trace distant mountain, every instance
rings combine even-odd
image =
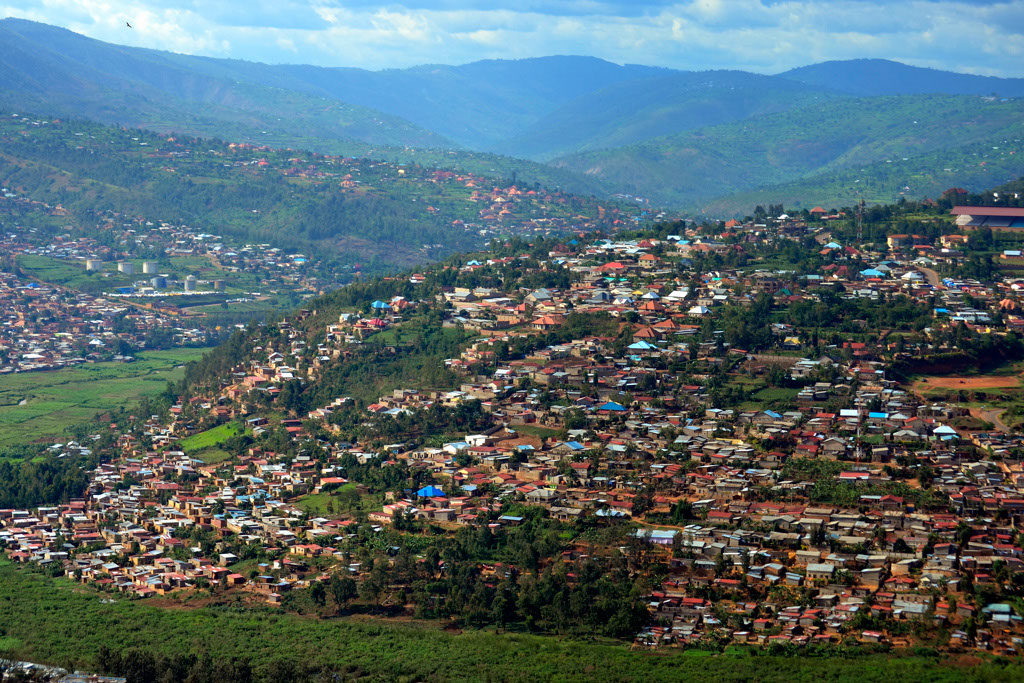
[[[600,181],[575,176],[568,171],[487,153],[461,151],[458,144],[395,115],[337,99],[344,92],[355,93],[360,100],[372,99],[368,93],[377,92],[384,103],[388,96],[396,106],[415,80],[414,72],[380,72],[382,81],[373,84],[374,71],[269,65],[199,57],[106,44],[57,27],[17,19],[0,19],[0,110],[92,119],[100,122],[244,142],[459,169],[502,178],[510,177],[578,193],[607,194]],[[464,67],[437,67],[469,74],[443,95],[454,100],[454,90],[472,90],[467,81],[472,74],[479,81],[497,80],[506,64],[485,62]],[[591,69],[593,78],[601,78],[600,72],[617,73],[630,69],[599,60],[550,58],[519,66],[528,70],[539,66],[571,63]],[[558,70],[536,88],[558,91],[559,76]],[[334,72],[350,78],[347,86],[334,79]],[[564,84],[567,98],[575,92],[569,84]],[[637,66],[642,74],[659,71]],[[391,78],[410,81],[405,86]],[[500,111],[488,115],[500,119]],[[464,111],[465,120],[474,118]]]
[[[370,71],[356,68],[328,68],[304,65],[277,65],[193,56],[103,43],[54,26],[16,19],[0,20],[0,88],[6,96],[0,103],[50,99],[55,105],[89,108],[79,113],[109,121],[114,112],[143,114],[155,105],[170,106],[172,115],[183,104],[206,107],[210,111],[189,113],[227,121],[241,120],[261,129],[283,127],[274,114],[310,135],[329,134],[377,144],[487,148],[584,93],[629,80],[664,74],[671,70],[640,66],[622,66],[592,57],[550,57],[520,60],[487,60],[460,66],[427,65],[399,70]],[[63,84],[72,84],[70,92],[61,92]]]
[[[654,139],[636,145],[564,157],[552,163],[662,203],[701,208],[714,199],[885,162],[895,163],[943,151],[942,168],[976,166],[971,174],[978,187],[989,186],[1022,175],[1024,164],[1024,100],[997,101],[973,96],[920,95],[833,100],[797,109]],[[959,151],[969,145],[988,150],[988,156],[1004,158],[1002,163],[989,165],[986,156],[965,159]],[[909,176],[900,186],[914,184]],[[891,202],[892,194],[878,199]]]
[[[648,139],[703,127],[796,108],[814,102],[824,101],[841,95],[782,78],[737,71],[708,71],[704,72],[673,72],[668,75],[623,82],[577,97],[497,146],[497,151],[540,159],[548,159],[569,153],[628,145]]]
[[[433,65],[378,71],[350,68],[328,68],[304,65],[269,65],[247,62],[173,55],[172,59],[184,67],[204,73],[294,90],[372,108],[400,117],[471,148],[486,149],[565,103],[588,92],[626,81],[670,73],[668,69],[630,65],[622,66],[592,57],[558,56],[517,60],[486,60],[459,66]]]
[[[1024,79],[988,77],[911,66],[885,59],[856,59],[843,61],[830,61],[797,68],[781,73],[781,77],[818,87],[863,96],[921,94],[965,94],[1016,97],[1024,96]]]
[[[178,55],[151,50],[121,47],[93,40],[66,30],[22,20],[0,20],[0,108],[87,117],[103,122],[226,137],[255,138],[270,143],[281,137],[321,137],[379,144],[430,146],[452,146],[450,141],[400,118],[363,107],[270,85],[250,82],[188,68]]]
[[[0,110],[90,118],[101,122],[245,142],[469,171],[583,194],[634,193],[671,205],[702,206],[707,200],[796,183],[817,176],[884,163],[889,156],[910,158],[990,142],[993,146],[1017,128],[1012,116],[1020,116],[1020,101],[985,101],[980,96],[997,95],[996,100],[1024,96],[1024,79],[1000,79],[926,69],[878,59],[820,63],[769,76],[736,71],[685,72],[649,66],[621,65],[590,57],[560,56],[518,60],[487,60],[459,66],[429,65],[382,71],[297,65],[270,65],[111,45],[44,24],[11,19],[0,21]],[[998,183],[994,167],[981,170]]]

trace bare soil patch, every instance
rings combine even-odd
[[[917,391],[933,389],[946,389],[957,390],[1009,388],[1017,388],[1021,386],[1019,376],[991,375],[989,376],[942,376],[926,377],[915,382],[914,387]]]

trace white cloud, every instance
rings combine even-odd
[[[558,54],[588,54],[619,62],[646,63],[686,69],[739,68],[769,73],[828,59],[883,57],[918,65],[1005,76],[1024,76],[1024,3],[1015,1],[921,0],[633,0],[397,0],[383,3],[370,0],[144,0],[128,5],[100,0],[0,0],[0,13],[60,25],[100,40],[191,53],[273,62],[301,62],[332,66],[401,67],[424,63],[462,63],[484,58],[512,58]]]

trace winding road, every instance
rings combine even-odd
[[[1012,431],[1009,426],[1002,421],[1001,416],[1004,411],[1003,409],[992,409],[970,408],[970,414],[974,417],[994,425],[997,430],[1007,434]]]

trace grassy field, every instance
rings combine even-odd
[[[309,494],[301,497],[295,501],[295,506],[313,515],[320,515],[328,512],[328,503],[333,497],[328,493],[318,493],[316,494]]]
[[[753,393],[752,397],[759,401],[794,401],[800,390],[795,388],[777,387],[766,387]]]
[[[369,510],[379,509],[384,503],[383,495],[360,495],[357,491],[356,483],[348,483],[328,492],[322,492],[303,496],[295,500],[295,506],[313,515],[325,515],[332,512],[352,511],[356,509]],[[334,510],[332,511],[329,506],[332,501]]]
[[[181,445],[184,451],[189,453],[206,449],[219,445],[234,436],[242,432],[242,426],[235,422],[230,422],[192,435],[182,440]]]
[[[517,424],[510,427],[517,433],[529,436],[535,436],[544,439],[560,436],[563,430],[559,429],[546,427],[541,425],[525,424]]]
[[[134,363],[115,362],[87,364],[51,371],[11,374],[0,377],[0,446],[18,445],[58,437],[70,426],[90,421],[100,414],[118,407],[132,405],[145,396],[154,396],[164,389],[168,381],[180,379],[182,375],[181,364],[200,358],[205,349],[175,349],[140,353]]]
[[[142,276],[130,276],[117,272],[116,263],[110,262],[106,263],[102,272],[86,272],[84,261],[78,263],[37,255],[18,255],[17,263],[27,275],[42,281],[94,293],[111,290],[117,287],[128,285]],[[141,273],[141,262],[135,264]]]
[[[237,657],[250,660],[259,680],[274,680],[275,663],[283,660],[342,673],[344,677],[365,680],[563,680],[667,680],[856,681],[896,681],[1022,680],[1024,665],[971,658],[970,663],[916,656],[790,657],[769,656],[738,648],[723,654],[671,651],[653,653],[633,650],[622,643],[483,631],[448,632],[428,623],[404,623],[371,618],[314,619],[263,608],[228,604],[190,609],[169,609],[120,598],[104,603],[101,595],[63,579],[49,579],[37,571],[0,563],[0,620],[2,655],[57,664],[70,668],[95,667],[101,645],[122,652],[137,647],[158,656],[185,653],[205,654],[215,659]]]
[[[182,447],[184,451],[208,464],[214,464],[226,461],[232,458],[232,454],[218,447],[232,437],[241,434],[245,431],[240,423],[230,422],[192,435],[182,440]]]
[[[209,448],[193,454],[206,464],[216,464],[230,459],[235,456],[228,452],[217,448]]]
[[[265,314],[271,311],[293,307],[301,301],[300,297],[289,292],[263,297],[260,301],[223,303],[227,299],[262,288],[258,279],[250,273],[226,271],[213,266],[208,257],[177,257],[171,259],[169,268],[163,263],[159,272],[168,272],[181,279],[190,273],[205,280],[223,279],[226,283],[225,292],[196,297],[166,297],[176,304],[194,313],[201,313],[213,316],[228,314]],[[87,272],[83,262],[67,261],[39,255],[19,255],[17,263],[26,274],[41,281],[68,287],[97,295],[150,278],[141,274],[142,260],[132,261],[136,268],[135,275],[126,275],[118,272],[116,262],[105,263],[102,272]],[[129,300],[137,304],[151,304],[153,300],[140,297]]]

